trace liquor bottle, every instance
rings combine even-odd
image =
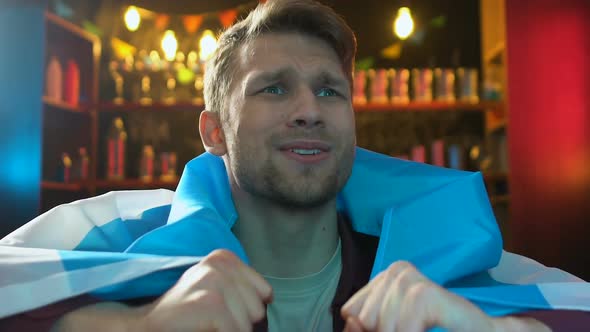
[[[69,104],[75,106],[79,105],[80,95],[80,72],[78,64],[73,60],[68,60],[67,65],[67,69],[65,78],[65,82],[64,101]]]
[[[52,56],[49,61],[46,74],[46,96],[52,100],[57,101],[61,101],[63,94],[63,76],[62,67],[57,57]]]
[[[73,162],[73,179],[79,181],[84,181],[88,179],[89,173],[89,158],[86,147],[80,147],[78,151],[78,155],[76,157]]]
[[[140,180],[144,182],[152,182],[154,175],[154,157],[155,153],[152,145],[144,145],[142,155],[140,167]]]
[[[109,73],[113,83],[114,91],[113,103],[119,105],[123,104],[125,100],[124,97],[124,77],[121,72],[122,68],[118,61],[114,60],[109,63]]]
[[[125,166],[126,148],[127,134],[125,130],[123,120],[118,116],[113,122],[109,130],[107,140],[107,179],[112,180],[122,180],[125,176]]]
[[[61,156],[57,174],[57,180],[64,183],[68,183],[72,181],[72,174],[71,170],[72,166],[72,160],[69,155],[69,154],[64,152]]]

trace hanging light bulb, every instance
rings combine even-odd
[[[199,42],[199,58],[203,61],[207,61],[213,54],[217,48],[217,40],[211,30],[205,30]]]
[[[141,19],[139,12],[135,6],[129,6],[124,15],[124,19],[126,26],[129,31],[136,31],[140,25]]]
[[[176,52],[178,47],[178,43],[175,34],[172,30],[167,30],[165,33],[161,43],[161,46],[163,50],[165,57],[165,59],[169,61],[173,61],[174,60],[176,56]]]
[[[403,7],[398,10],[397,16],[394,22],[394,32],[396,36],[402,40],[407,39],[412,33],[414,29],[414,24],[409,7]]]

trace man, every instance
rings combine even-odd
[[[410,263],[398,260],[370,281],[369,277],[379,238],[352,231],[347,215],[337,213],[337,195],[349,180],[355,158],[355,130],[351,93],[355,40],[352,31],[332,10],[314,2],[305,0],[292,1],[272,0],[257,8],[244,20],[231,27],[221,36],[217,53],[207,68],[205,94],[207,110],[201,113],[199,128],[203,143],[209,153],[222,158],[236,215],[231,231],[243,249],[210,251],[199,263],[186,270],[175,284],[161,295],[135,304],[103,301],[93,304],[84,300],[59,312],[58,319],[53,325],[53,331],[83,330],[88,331],[248,331],[254,328],[274,330],[422,331],[435,326],[454,331],[550,331],[549,327],[534,318],[518,317],[492,318],[468,301],[446,290],[426,277]],[[167,242],[163,246],[173,247],[180,244]],[[137,247],[145,237],[133,242]]]

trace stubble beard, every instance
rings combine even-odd
[[[262,199],[288,210],[298,210],[318,208],[334,200],[347,181],[351,173],[354,156],[354,143],[352,146],[346,147],[339,155],[335,157],[336,161],[328,172],[315,166],[304,166],[303,170],[296,176],[287,174],[287,170],[281,168],[270,156],[264,160],[256,159],[255,149],[244,147],[235,147],[230,163],[235,180],[240,188],[252,196]]]

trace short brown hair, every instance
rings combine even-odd
[[[268,0],[265,4],[260,4],[245,18],[227,29],[219,38],[218,49],[207,64],[205,78],[204,97],[207,110],[223,114],[226,106],[225,101],[231,87],[235,64],[233,60],[239,47],[265,33],[280,32],[288,33],[293,32],[319,38],[328,44],[336,53],[339,59],[343,70],[352,86],[352,79],[356,49],[356,40],[353,32],[343,19],[329,7],[312,0]]]

